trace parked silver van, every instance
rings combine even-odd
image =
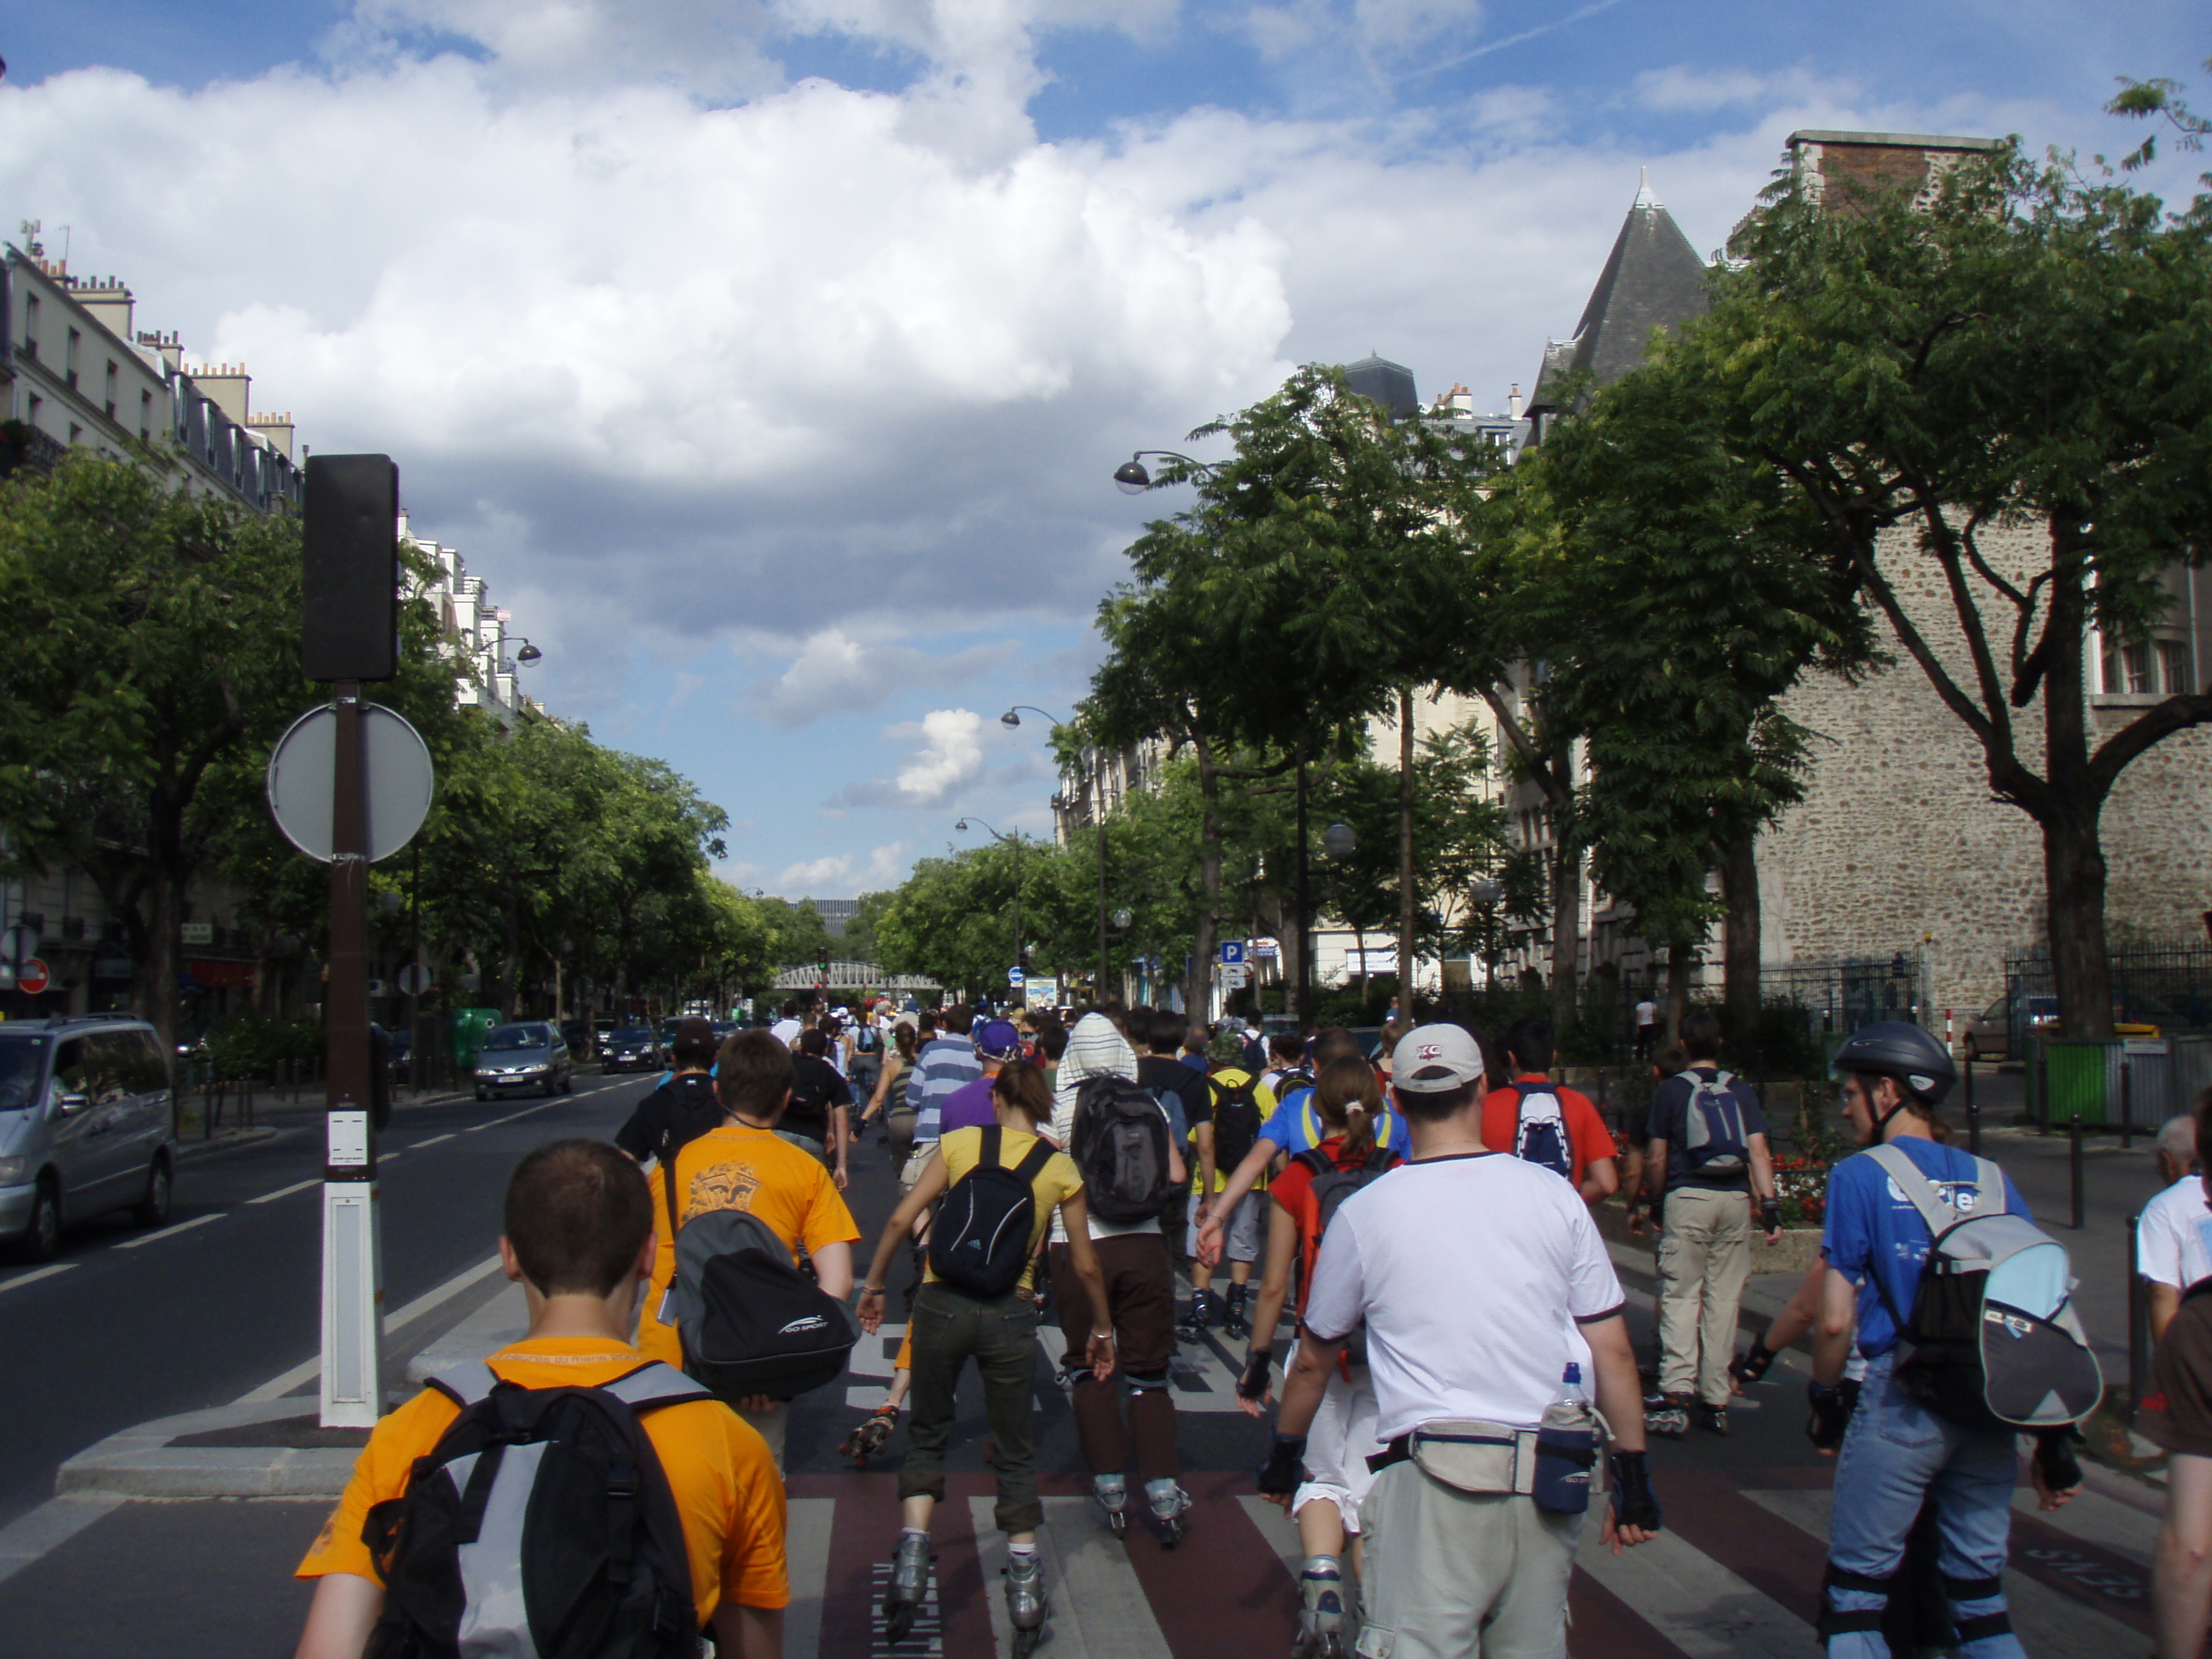
[[[64,1224],[129,1206],[143,1225],[159,1225],[169,1214],[176,1162],[170,1070],[154,1029],[143,1021],[103,1016],[0,1022],[0,1241],[12,1242],[18,1255],[42,1262],[56,1254]]]

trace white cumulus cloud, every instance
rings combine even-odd
[[[787,728],[801,726],[830,714],[871,710],[893,696],[954,688],[1009,659],[1015,648],[1012,644],[979,645],[943,656],[896,641],[866,642],[838,626],[810,635],[783,673],[755,683],[745,691],[748,705],[773,723]]]
[[[810,896],[838,896],[895,887],[905,876],[908,861],[903,858],[907,843],[895,842],[874,848],[865,858],[848,854],[826,856],[787,865],[776,877],[777,892],[793,898]]]

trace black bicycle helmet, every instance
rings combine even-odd
[[[1863,1028],[1846,1039],[1835,1054],[1832,1063],[1835,1073],[1884,1075],[1898,1078],[1912,1093],[1931,1106],[1940,1105],[1956,1081],[1956,1066],[1946,1046],[1916,1024],[1901,1021],[1883,1021]]]

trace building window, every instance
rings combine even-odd
[[[142,441],[150,442],[153,395],[150,391],[142,390],[139,423],[139,433]]]
[[[2169,695],[2184,695],[2194,692],[2191,645],[2185,639],[2160,639],[2157,643],[2164,690]]]
[[[72,447],[79,443],[82,438],[82,428],[74,422],[70,424],[69,432],[69,442]]]
[[[43,398],[35,393],[28,396],[27,409],[27,422],[35,427],[40,420],[43,410]]]
[[[2121,654],[2124,689],[2131,695],[2153,694],[2156,689],[2153,678],[2150,646],[2146,641],[2123,645]]]
[[[106,365],[104,402],[104,410],[107,417],[112,420],[115,418],[118,366],[112,361]]]
[[[38,340],[40,301],[37,295],[26,295],[25,327],[21,349],[26,356],[35,360],[39,355]]]
[[[71,389],[78,388],[77,362],[82,337],[80,331],[71,327],[67,333],[65,357],[65,381]]]

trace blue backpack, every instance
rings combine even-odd
[[[1513,1152],[1518,1158],[1552,1170],[1564,1178],[1572,1179],[1573,1164],[1571,1147],[1564,1120],[1562,1103],[1553,1085],[1543,1080],[1517,1080],[1512,1085],[1519,1096]]]

